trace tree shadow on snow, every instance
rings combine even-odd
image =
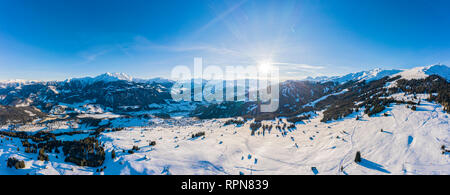
[[[416,110],[414,111],[434,111],[432,109],[428,109],[418,106],[416,106]]]
[[[412,136],[408,136],[408,146],[411,145],[412,141],[413,143],[414,138]]]
[[[378,171],[385,173],[386,173],[390,174],[391,172],[383,168],[383,166],[374,162],[370,161],[366,159],[362,159],[360,163],[357,163],[360,165],[364,167]]]
[[[392,115],[388,113],[392,113],[392,111],[393,109],[391,104],[387,105],[389,106],[386,106],[384,110],[378,113],[374,114],[371,116],[369,117],[388,117]],[[387,114],[387,116],[384,115]]]

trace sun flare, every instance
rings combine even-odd
[[[266,74],[266,73],[270,73],[273,69],[273,67],[272,62],[268,61],[264,61],[260,63],[259,64],[258,66],[259,72]]]

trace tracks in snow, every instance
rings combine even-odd
[[[356,120],[356,124],[354,125],[352,133],[350,138],[351,148],[349,152],[347,152],[341,160],[338,166],[338,175],[340,175],[344,170],[342,169],[341,171],[341,167],[343,167],[343,165],[342,165],[344,161],[348,156],[352,154],[354,147],[354,143],[353,138],[357,127],[359,122],[360,121]]]

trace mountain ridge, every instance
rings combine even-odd
[[[450,66],[439,64],[435,65],[423,66],[416,67],[409,69],[390,69],[390,70],[378,68],[362,71],[349,73],[341,76],[322,76],[312,77],[310,76],[302,80],[306,81],[323,82],[332,82],[343,83],[354,80],[361,81],[363,80],[368,81],[376,80],[386,76],[401,76],[406,79],[421,78],[435,74],[440,76],[450,81]],[[69,78],[62,81],[55,80],[53,81],[45,81],[31,80],[17,79],[0,81],[0,86],[13,85],[23,85],[37,83],[60,82],[65,82],[78,81],[90,84],[101,81],[106,82],[124,81],[142,83],[159,83],[176,82],[170,79],[162,77],[156,77],[147,79],[137,78],[131,76],[125,73],[115,73],[108,72],[92,77],[90,76],[74,78]]]
[[[379,68],[372,69],[372,70],[356,72],[343,75],[344,76],[334,76],[330,77],[326,76],[321,76],[313,78],[314,77],[308,77],[304,80],[319,82],[330,82],[344,83],[350,81],[360,81],[364,80],[368,82],[371,81],[380,79],[386,76],[400,76],[406,79],[416,79],[423,78],[435,74],[440,76],[450,81],[450,68],[446,65],[436,64],[438,65],[433,65],[416,67],[409,69],[395,69],[387,70]]]

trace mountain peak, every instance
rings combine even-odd
[[[133,81],[133,78],[130,76],[124,73],[113,73],[107,72],[94,77],[87,77],[77,78],[67,79],[66,82],[77,81],[87,84],[91,84],[97,82],[105,82],[124,81],[129,81],[129,82]]]
[[[106,73],[99,75],[95,77],[94,76],[95,81],[103,81],[108,82],[122,80],[128,81],[132,81],[133,79],[132,77],[124,73],[114,73],[106,72]]]

